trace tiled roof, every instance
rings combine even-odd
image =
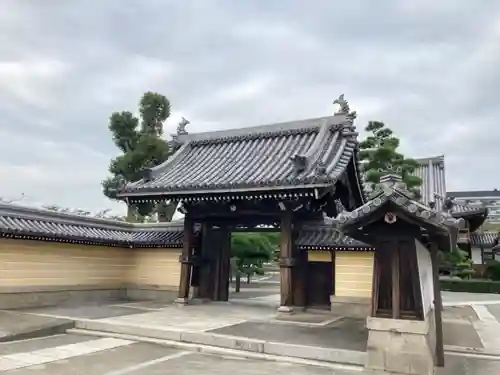
[[[123,247],[180,247],[182,243],[183,223],[179,222],[152,224],[132,224],[118,221],[87,217],[61,213],[6,204],[0,204],[0,237],[17,238],[26,238],[51,241]]]
[[[374,250],[371,246],[360,241],[356,240],[341,233],[336,230],[332,223],[327,221],[322,223],[312,223],[302,226],[297,238],[296,244],[300,249],[315,250],[333,250],[342,251],[346,250],[363,251]]]
[[[500,190],[496,189],[492,189],[494,190],[478,191],[459,191],[447,192],[447,195],[462,199],[466,198],[473,199],[479,199],[487,197],[495,197],[499,199],[500,199]]]
[[[436,208],[440,209],[442,205],[442,202],[436,198],[436,195],[444,197],[446,192],[445,175],[444,160],[444,156],[438,156],[434,157],[418,158],[414,159],[419,165],[412,174],[413,175],[420,178],[422,181],[420,188],[421,201],[428,207],[431,201],[436,203]],[[367,191],[369,187],[367,183]]]
[[[168,161],[150,170],[149,176],[137,182],[129,184],[119,192],[119,196],[124,197],[158,196],[182,198],[221,193],[241,194],[245,193],[252,194],[271,192],[282,192],[291,189],[304,189],[330,186],[339,179],[350,163],[358,170],[357,157],[358,142],[351,115],[336,114],[332,116],[235,130],[180,135],[176,140],[182,145]],[[358,188],[362,196],[362,184],[358,180]]]
[[[485,207],[477,205],[470,205],[466,204],[454,203],[452,208],[450,212],[454,217],[462,217],[466,215],[483,215],[486,217],[488,213],[488,209]]]
[[[18,206],[10,204],[0,204],[0,237],[83,244],[133,248],[146,247],[161,247],[165,248],[182,247],[183,233],[183,220],[166,223],[134,224],[125,222],[88,217]],[[322,221],[306,223],[302,228],[298,236],[296,243],[300,248],[318,250],[324,249],[341,250],[372,250],[371,246],[338,233],[335,229],[333,220],[326,218]]]
[[[471,245],[476,246],[480,246],[482,242],[484,247],[492,247],[496,238],[498,237],[498,233],[496,232],[492,232],[488,231],[483,233],[477,231],[475,232],[470,234],[470,237]]]
[[[382,178],[381,182],[385,187],[375,192],[367,203],[350,212],[345,211],[339,214],[336,219],[343,228],[352,227],[356,225],[364,218],[372,214],[389,201],[422,224],[422,226],[433,227],[439,232],[443,234],[448,232],[448,226],[458,226],[458,221],[445,212],[428,207],[423,204],[412,199],[408,192],[405,190],[400,177],[393,175],[389,175]]]

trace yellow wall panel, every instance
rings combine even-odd
[[[332,256],[331,252],[319,251],[308,251],[308,261],[313,262],[332,262]]]
[[[31,287],[70,286],[87,287],[116,287],[124,283],[130,283],[178,287],[181,268],[178,259],[181,249],[131,249],[72,244],[56,243],[15,239],[0,239],[0,287],[14,287],[18,286]]]
[[[335,295],[345,297],[371,297],[373,268],[373,252],[340,251],[335,253]]]

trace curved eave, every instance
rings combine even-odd
[[[52,242],[75,244],[101,246],[109,247],[132,248],[181,248],[183,243],[166,243],[168,242],[156,243],[152,242],[148,243],[143,243],[123,240],[101,239],[91,239],[83,237],[71,236],[62,236],[52,235],[45,233],[26,232],[6,231],[0,231],[0,238],[15,239]]]
[[[176,190],[166,191],[159,188],[145,188],[140,190],[125,192],[118,194],[118,198],[128,198],[135,201],[143,201],[174,199],[183,200],[216,200],[250,199],[265,196],[272,198],[281,198],[303,196],[315,196],[314,190],[331,187],[335,182],[318,183],[295,185],[282,185],[278,186],[274,185],[264,186],[260,186],[232,187],[213,189]]]
[[[313,245],[299,245],[298,248],[302,250],[321,251],[372,251],[376,250],[372,247],[368,246],[345,246]]]
[[[478,208],[478,209],[467,211],[452,212],[451,215],[455,218],[461,218],[467,221],[470,232],[474,232],[483,225],[488,215],[488,208]]]
[[[283,198],[291,191],[310,191],[318,188],[331,187],[343,174],[351,162],[357,149],[357,136],[352,124],[346,117],[337,115],[324,118],[307,120],[313,122],[304,129],[292,129],[275,133],[248,134],[239,136],[235,139],[231,137],[212,138],[198,141],[188,140],[168,161],[151,170],[150,180],[142,180],[128,184],[116,194],[120,199],[145,200],[184,199],[197,196],[212,197],[232,194],[232,200],[248,193],[258,196],[265,195],[269,192],[279,198]],[[306,161],[302,170],[298,159]]]
[[[351,212],[340,214],[337,219],[345,232],[350,235],[359,232],[358,228],[381,219],[380,212],[383,211],[391,211],[396,210],[407,216],[409,220],[413,221],[422,227],[426,229],[442,235],[449,235],[449,230],[445,221],[441,221],[438,217],[440,214],[421,204],[410,199],[404,194],[394,189],[391,189],[381,192],[364,205]],[[391,206],[388,210],[387,205]]]

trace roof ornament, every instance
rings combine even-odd
[[[190,124],[190,121],[185,118],[186,117],[182,117],[180,122],[178,123],[177,130],[177,135],[184,135],[189,133],[185,130],[186,126]]]
[[[446,210],[447,212],[451,212],[456,204],[455,199],[455,197],[451,196],[450,197],[446,197],[443,204],[443,210]]]
[[[395,188],[401,190],[407,190],[407,184],[403,181],[402,176],[402,167],[395,167],[391,164],[388,164],[385,169],[380,168],[379,171],[383,174],[380,178],[380,185],[385,188]]]
[[[293,162],[296,173],[300,173],[304,171],[306,169],[307,165],[307,159],[305,156],[296,154],[296,155],[291,158],[292,163]]]
[[[319,161],[315,168],[316,174],[321,175],[327,174],[326,173],[326,166],[323,162]]]
[[[350,108],[348,103],[347,100],[344,99],[344,94],[340,94],[338,98],[333,101],[333,104],[337,104],[341,107],[335,112],[335,114],[339,114],[348,115],[350,112]]]

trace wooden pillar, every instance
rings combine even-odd
[[[281,219],[280,246],[280,311],[285,312],[289,312],[293,311],[293,295],[292,276],[293,256],[292,220],[292,212],[288,211],[284,211]]]
[[[181,269],[179,289],[177,303],[186,304],[189,298],[191,276],[192,266],[192,249],[194,229],[193,226],[193,221],[187,215],[184,220],[184,227],[183,248],[179,260],[181,263]]]
[[[227,227],[221,227],[217,232],[217,245],[216,243],[217,252],[215,280],[214,295],[214,300],[219,301],[228,301],[229,297],[229,277],[230,261],[231,243],[230,245],[231,238],[231,234]]]
[[[200,298],[200,292],[201,272],[202,268],[201,259],[202,251],[200,234],[193,236],[192,253],[192,259],[191,284],[190,282],[191,290],[191,294],[192,298]]]
[[[436,329],[436,346],[435,350],[436,366],[440,367],[444,367],[444,343],[443,336],[442,313],[442,299],[439,280],[438,247],[436,241],[431,239],[431,256],[432,266],[433,280],[434,302],[435,323]]]
[[[379,253],[380,252],[376,250],[381,248],[377,246],[375,250],[373,258],[374,258],[373,268],[372,283],[372,297],[371,316],[376,317],[379,306],[379,292],[380,276]]]

